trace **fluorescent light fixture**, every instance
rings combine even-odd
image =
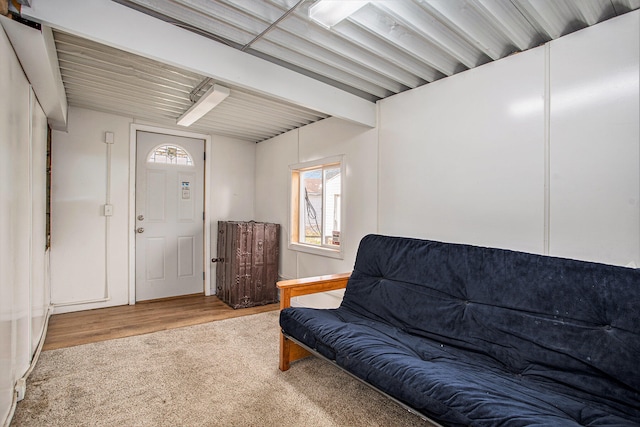
[[[228,97],[231,91],[226,87],[214,84],[209,90],[182,115],[177,120],[177,125],[188,127],[201,118]]]
[[[337,24],[367,4],[370,0],[320,0],[310,7],[309,12],[309,16],[310,18],[328,28],[329,28]]]

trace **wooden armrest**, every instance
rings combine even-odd
[[[351,273],[336,274],[281,281],[277,282],[277,286],[280,290],[280,309],[289,308],[292,297],[345,288]],[[291,362],[311,355],[307,350],[285,337],[281,331],[280,338],[280,347],[279,368],[282,372],[288,370]]]
[[[277,286],[280,290],[280,309],[290,307],[291,298],[298,296],[345,288],[351,273],[336,274],[287,280],[277,282]]]

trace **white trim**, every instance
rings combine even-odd
[[[135,305],[135,233],[134,229],[135,223],[135,196],[136,166],[137,140],[136,136],[137,131],[141,127],[133,122],[130,126],[130,137],[129,144],[130,148],[129,159],[129,205],[128,228],[129,262],[128,266],[129,270],[129,289],[128,293],[129,305]]]
[[[322,256],[339,259],[344,259],[343,253],[342,249],[332,249],[326,246],[319,246],[307,245],[299,243],[291,242],[289,237],[288,249],[296,251],[301,252]],[[342,245],[339,246],[342,248]]]
[[[36,97],[33,86],[29,84],[29,102],[28,151],[28,182],[29,192],[28,196],[29,210],[28,216],[29,232],[29,236],[28,241],[29,245],[29,269],[28,276],[29,290],[28,325],[28,338],[29,354],[30,360],[34,353],[33,344],[33,291],[34,283],[33,264],[34,260],[33,251],[34,242],[33,236],[34,232],[33,221],[34,195],[33,177],[34,171],[34,167],[33,163],[34,159],[33,152],[34,108],[37,103]]]
[[[211,197],[211,186],[209,185],[212,169],[212,137],[209,135],[205,135],[205,154],[206,158],[205,162],[204,181],[204,210],[205,214],[204,219],[204,250],[203,269],[205,277],[204,282],[204,293],[206,297],[212,295],[211,270],[210,264],[211,256],[211,217],[210,219],[212,202]]]
[[[129,184],[129,287],[129,305],[135,305],[135,268],[136,264],[135,251],[135,195],[136,173],[137,132],[142,131],[204,140],[206,158],[204,168],[204,210],[205,214],[203,225],[203,270],[204,274],[203,287],[204,294],[207,296],[211,295],[211,280],[209,264],[211,256],[210,216],[211,198],[209,182],[211,174],[211,155],[212,139],[211,135],[197,133],[143,124],[133,123],[130,126]]]
[[[550,69],[550,55],[551,43],[545,43],[544,52],[545,57],[544,61],[545,65],[544,76],[545,76],[544,83],[544,161],[544,206],[543,255],[550,255],[550,127],[551,113],[550,102],[551,92]]]
[[[334,164],[338,163],[342,163],[345,155],[336,155],[338,156],[333,156],[316,160],[294,164],[289,166],[290,171],[297,170],[311,169],[320,166]]]

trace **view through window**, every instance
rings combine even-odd
[[[291,242],[301,244],[334,249],[339,248],[341,235],[342,169],[340,162],[309,166],[292,168],[292,231]]]

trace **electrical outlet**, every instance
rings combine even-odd
[[[16,383],[15,390],[17,394],[17,401],[20,401],[24,399],[26,392],[26,382],[25,380],[21,378],[22,379],[18,379]]]

